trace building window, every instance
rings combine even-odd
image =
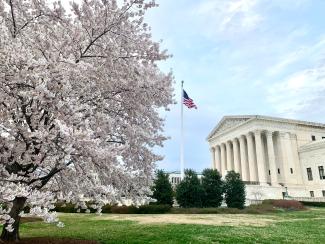
[[[290,171],[292,175],[293,173],[293,168],[290,168]]]
[[[271,171],[269,169],[268,173],[269,171],[269,175],[271,175]]]
[[[324,168],[323,166],[320,166],[318,167],[319,171],[320,178],[321,180],[325,179]]]
[[[314,191],[310,191],[310,196],[313,197],[314,197]]]
[[[316,136],[314,135],[311,136],[312,140],[312,141],[316,141]]]
[[[322,139],[325,139],[325,136],[323,136]]]
[[[313,180],[312,172],[311,168],[307,168],[307,172],[308,180],[311,181]]]
[[[324,198],[325,196],[325,190],[322,190],[322,194]]]
[[[280,168],[278,168],[278,174],[280,174]]]

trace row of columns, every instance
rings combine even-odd
[[[275,158],[275,153],[272,131],[264,131],[266,138],[266,144],[267,152],[264,152],[264,146],[262,140],[262,131],[257,130],[220,144],[212,149],[213,163],[215,168],[224,175],[226,171],[233,170],[241,174],[243,181],[258,182],[262,185],[267,183],[268,179],[267,175],[267,171],[270,170],[271,185],[278,185],[277,174],[277,168]],[[266,154],[268,158],[268,167],[267,169]]]

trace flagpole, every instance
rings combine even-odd
[[[181,134],[180,151],[180,162],[181,176],[181,180],[185,179],[184,178],[184,132],[183,115],[183,87],[184,81],[181,81],[181,100],[180,104],[181,108]]]

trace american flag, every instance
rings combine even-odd
[[[193,108],[197,109],[197,107],[193,101],[188,95],[184,89],[183,91],[183,104],[189,108],[189,109]]]

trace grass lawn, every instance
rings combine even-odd
[[[81,239],[96,240],[102,243],[204,243],[320,243],[325,244],[325,208],[313,208],[307,211],[289,212],[282,212],[271,214],[261,215],[239,214],[217,214],[197,215],[175,214],[153,215],[128,215],[106,214],[99,216],[95,214],[60,214],[60,220],[65,223],[65,228],[59,228],[54,225],[37,222],[24,223],[21,227],[21,237],[48,237]]]

